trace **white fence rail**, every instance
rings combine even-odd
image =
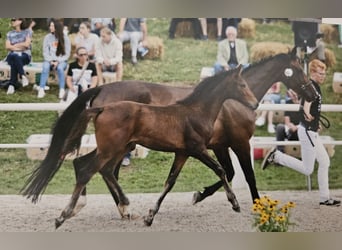
[[[68,105],[67,103],[0,103],[0,111],[60,111],[66,109]],[[257,110],[263,110],[284,111],[299,111],[299,104],[260,104]],[[338,104],[323,104],[321,108],[322,112],[342,112],[342,105]]]
[[[67,108],[68,104],[64,103],[0,103],[0,111],[62,111]],[[235,154],[231,153],[232,159],[236,174],[233,180],[233,188],[239,188],[243,187],[247,188],[245,180],[240,166]],[[299,104],[260,104],[258,110],[288,111],[299,111]],[[252,137],[251,143],[252,153],[251,151],[252,160],[254,156],[253,151],[254,147],[259,146],[263,146],[290,145],[300,145],[300,141],[269,141],[265,142],[258,140],[254,140]],[[49,146],[46,142],[41,144],[0,144],[0,148],[45,148]],[[321,108],[321,112],[342,112],[342,105],[332,104],[323,104]],[[328,142],[328,144],[335,145],[342,145],[342,141],[337,141],[333,140]],[[89,148],[97,147],[93,142],[92,144],[82,144],[82,147]],[[308,189],[311,190],[311,182],[310,177],[307,178],[308,184]]]

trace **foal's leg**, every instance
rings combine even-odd
[[[62,212],[60,216],[61,217],[56,218],[55,223],[55,225],[56,229],[63,224],[65,220],[70,218],[75,215],[75,207],[80,196],[82,192],[86,185],[95,173],[97,172],[101,165],[99,159],[98,161],[98,156],[92,158],[89,162],[81,167],[77,168],[77,180],[71,199],[68,204]]]
[[[228,200],[230,201],[233,206],[233,210],[239,212],[240,212],[240,207],[237,200],[235,195],[230,187],[230,186],[227,179],[226,173],[222,166],[221,166],[211,157],[210,156],[206,150],[205,150],[201,152],[203,153],[199,153],[194,156],[196,158],[206,165],[215,172],[215,173],[221,180],[225,189]]]
[[[73,160],[74,169],[76,177],[76,183],[78,179],[81,171],[82,171],[82,167],[83,167],[89,163],[95,156],[96,154],[96,150],[93,150],[93,151],[83,156],[77,158]],[[79,212],[86,204],[86,188],[85,186],[78,201],[75,208],[75,214]]]
[[[156,215],[159,210],[161,204],[163,200],[166,196],[168,192],[172,189],[181,170],[189,156],[184,154],[176,153],[175,156],[173,163],[166,181],[164,186],[164,190],[163,192],[156,203],[154,208],[149,210],[149,214],[146,216],[144,216],[144,222],[146,226],[151,226],[155,215]]]
[[[103,178],[113,197],[117,205],[117,207],[122,218],[128,219],[132,219],[132,214],[128,212],[129,201],[122,189],[117,180],[113,174],[113,168],[111,162],[104,167],[104,168],[100,170],[100,172]],[[114,169],[120,167],[121,163],[121,159],[115,166]]]
[[[214,148],[213,150],[219,162],[225,171],[229,182],[231,181],[234,175],[234,171],[231,159],[228,150],[224,147]],[[219,180],[219,181],[210,186],[206,187],[205,187],[203,192],[198,191],[194,193],[193,198],[193,205],[203,200],[207,197],[210,196],[223,186],[223,184],[222,180]]]

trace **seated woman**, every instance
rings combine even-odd
[[[71,50],[71,44],[70,40],[67,35],[63,34],[63,24],[56,20],[51,20],[49,25],[50,33],[45,36],[43,43],[43,55],[44,59],[42,71],[40,81],[40,86],[38,92],[38,98],[43,98],[45,95],[45,87],[49,76],[50,70],[55,70],[57,71],[59,86],[59,97],[60,99],[64,97],[65,89],[65,71],[67,66],[67,62],[70,56]]]

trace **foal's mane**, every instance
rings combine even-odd
[[[176,102],[176,103],[183,104],[189,104],[193,102],[207,97],[209,93],[211,93],[228,75],[233,73],[232,72],[236,70],[224,71],[210,77],[208,77],[203,80],[195,87],[193,92],[189,95],[183,99]]]

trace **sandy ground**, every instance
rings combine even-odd
[[[243,188],[235,191],[241,207],[241,213],[234,212],[224,193],[220,192],[193,206],[191,202],[193,193],[169,193],[165,199],[151,227],[145,226],[142,219],[132,220],[123,220],[122,221],[110,195],[88,195],[87,204],[76,216],[66,221],[57,231],[62,232],[253,232],[251,209],[252,204],[249,192]],[[54,222],[68,202],[70,195],[44,195],[38,204],[33,204],[24,197],[17,195],[0,195],[0,232],[55,232]],[[342,207],[327,207],[318,205],[318,191],[271,191],[269,192],[260,192],[260,196],[267,195],[274,199],[280,200],[282,204],[292,200],[298,205],[292,210],[291,220],[297,224],[289,231],[302,232],[342,232]],[[128,194],[131,204],[131,211],[136,214],[143,215],[147,214],[148,210],[154,206],[159,194]],[[342,190],[332,190],[331,195],[342,200]]]

